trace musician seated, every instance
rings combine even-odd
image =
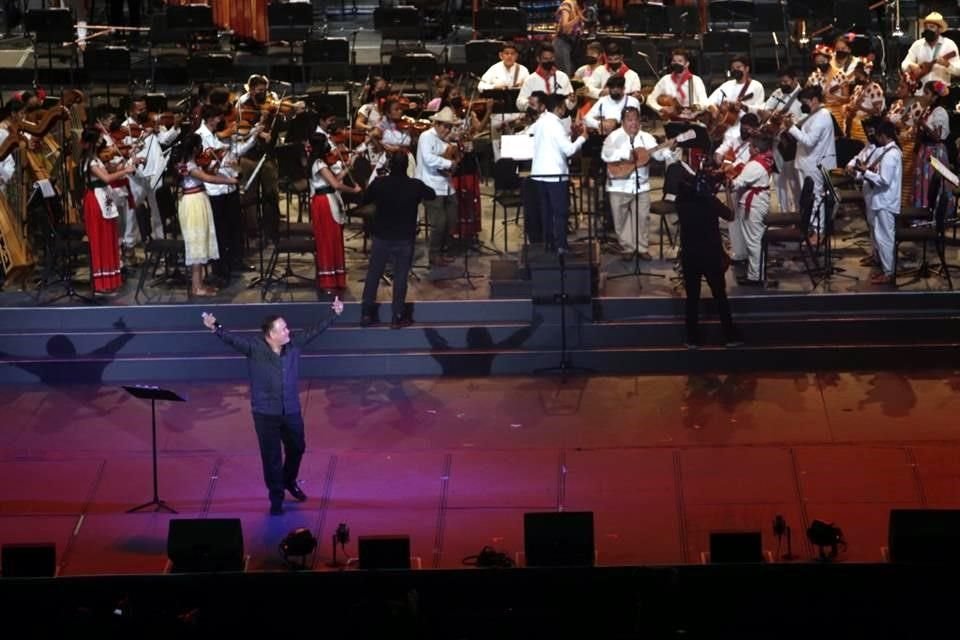
[[[383,89],[376,92],[373,96],[371,101],[364,104],[359,108],[355,120],[355,127],[369,130],[376,126],[382,118],[381,108],[390,95],[389,89]]]
[[[530,94],[536,91],[542,91],[548,95],[555,94],[567,97],[566,102],[568,109],[573,109],[576,105],[576,97],[569,79],[566,73],[556,68],[555,52],[552,45],[545,44],[540,47],[538,54],[538,67],[524,82],[520,90],[516,103],[518,110],[525,111]]]
[[[584,117],[584,123],[589,130],[599,132],[601,136],[605,136],[620,126],[621,113],[625,107],[633,107],[639,110],[640,104],[635,97],[625,95],[625,80],[623,76],[615,75],[608,78],[605,88],[608,93],[597,100],[590,110]]]
[[[917,95],[921,95],[923,86],[927,81],[938,80],[949,86],[953,77],[960,75],[960,58],[956,42],[942,34],[949,28],[941,13],[933,12],[924,18],[922,24],[922,38],[912,44],[901,64],[901,70],[908,73],[917,84]]]
[[[503,45],[499,54],[500,61],[491,66],[483,75],[476,88],[481,92],[493,90],[519,89],[530,74],[525,66],[517,62],[519,53],[515,44],[507,42]]]
[[[590,98],[596,99],[607,94],[608,90],[606,84],[608,79],[614,76],[621,76],[625,82],[625,94],[641,99],[641,84],[638,74],[627,66],[623,60],[623,54],[619,46],[615,43],[609,43],[606,49],[606,64],[595,71],[584,84]]]
[[[716,111],[719,106],[726,104],[733,104],[746,109],[759,110],[765,103],[765,92],[761,83],[751,78],[750,71],[750,60],[744,56],[735,56],[731,61],[729,68],[730,79],[720,85],[709,97],[707,101],[711,111]]]
[[[703,80],[691,72],[689,68],[690,63],[689,54],[685,49],[679,48],[672,51],[670,73],[660,78],[647,98],[646,104],[662,118],[667,119],[688,119],[699,108],[707,104],[707,96]]]
[[[606,62],[604,55],[604,49],[602,43],[598,41],[592,41],[586,47],[586,62],[575,71],[572,77],[572,80],[583,82],[586,87],[592,76],[600,68],[605,66]]]
[[[717,147],[714,157],[716,164],[727,169],[734,167],[741,167],[747,163],[751,156],[750,141],[757,132],[760,125],[758,116],[753,113],[747,113],[742,116],[739,123],[727,129],[725,133],[723,142]]]

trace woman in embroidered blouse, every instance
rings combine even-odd
[[[328,164],[327,157],[331,150],[328,140],[323,134],[316,134],[310,138],[308,157],[312,195],[311,204],[311,217],[316,245],[317,287],[328,293],[346,288],[346,269],[342,226],[345,221],[342,201],[338,192],[360,193],[360,186],[348,186],[341,179],[347,175],[347,170],[340,160]]]
[[[199,162],[205,162],[205,166],[200,166],[197,161],[203,146],[199,135],[191,134],[184,139],[182,162],[177,166],[180,177],[180,196],[178,206],[178,218],[185,248],[185,264],[191,268],[191,295],[204,297],[215,295],[218,290],[203,285],[203,268],[207,263],[220,258],[212,209],[209,198],[204,187],[205,182],[220,184],[238,184],[237,178],[216,173],[212,167],[216,160],[206,164],[206,158],[200,158]]]
[[[108,185],[136,172],[137,161],[108,169],[97,153],[106,146],[99,131],[87,128],[81,137],[83,152],[80,165],[85,187],[83,199],[83,218],[89,245],[91,268],[91,286],[95,294],[111,295],[117,293],[122,284],[119,237],[117,199],[126,195],[115,193]]]
[[[917,122],[916,146],[917,144],[916,163],[917,170],[914,175],[914,206],[920,208],[933,206],[933,202],[928,202],[930,182],[935,172],[930,161],[934,156],[945,165],[949,164],[945,141],[950,135],[949,116],[945,108],[949,93],[949,87],[940,81],[928,81],[924,86],[920,102],[925,108]],[[951,189],[945,189],[944,194],[947,199],[947,211],[953,211],[954,197]]]
[[[915,142],[916,124],[924,109],[916,97],[916,87],[907,74],[901,74],[901,79],[896,91],[897,100],[891,105],[886,117],[895,125],[898,131],[898,141],[902,149],[903,166],[901,192],[901,207],[913,207],[914,168],[916,163]]]

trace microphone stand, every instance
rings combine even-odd
[[[635,245],[633,253],[634,263],[634,267],[632,271],[627,272],[607,277],[608,281],[626,277],[635,276],[645,276],[661,278],[665,278],[666,275],[642,271],[640,267],[639,234],[639,189],[640,185],[639,178],[639,168],[635,168],[633,174],[634,174],[633,215],[634,239]],[[649,226],[649,218],[647,222]]]

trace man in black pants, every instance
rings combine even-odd
[[[407,280],[413,259],[419,203],[436,198],[436,192],[419,180],[407,176],[408,158],[406,152],[391,153],[389,160],[389,175],[378,178],[366,189],[364,203],[375,203],[376,209],[371,225],[372,245],[368,269],[363,290],[361,324],[366,327],[374,322],[377,288],[389,258],[394,265],[393,284],[392,317],[391,328],[400,328],[413,322],[405,307]]]
[[[705,278],[716,302],[727,347],[737,346],[742,343],[738,331],[733,323],[725,286],[725,272],[730,262],[722,243],[718,219],[733,220],[734,213],[715,196],[721,180],[704,171],[693,177],[681,163],[676,163],[669,168],[665,183],[671,183],[678,177],[669,173],[680,174],[676,203],[680,225],[681,263],[686,294],[686,347],[694,349],[702,345],[698,322],[701,287],[701,279]]]
[[[271,515],[283,514],[284,490],[288,491],[297,501],[304,501],[308,498],[296,482],[305,447],[304,427],[298,393],[298,379],[299,357],[303,348],[327,329],[343,310],[343,303],[336,297],[331,307],[335,315],[320,321],[312,328],[292,339],[285,320],[279,316],[268,316],[261,327],[263,335],[253,338],[241,337],[226,331],[212,314],[202,313],[204,325],[218,336],[223,342],[246,356],[250,381],[252,412],[261,454],[264,478],[269,493]]]

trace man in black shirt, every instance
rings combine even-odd
[[[436,196],[435,191],[419,180],[407,176],[407,153],[399,152],[389,155],[389,175],[378,178],[365,190],[364,203],[375,203],[376,209],[371,225],[372,245],[369,264],[362,295],[361,325],[368,326],[374,322],[377,289],[389,258],[394,264],[393,283],[392,316],[391,328],[399,328],[411,324],[412,320],[405,308],[407,282],[413,258],[419,204],[426,200],[433,200]]]
[[[307,497],[297,483],[299,468],[305,449],[304,427],[298,393],[298,376],[299,357],[303,348],[327,329],[343,310],[343,303],[336,297],[331,307],[335,315],[318,322],[315,326],[292,339],[285,320],[279,316],[268,316],[261,327],[263,335],[252,338],[238,336],[226,331],[212,314],[202,313],[204,325],[216,334],[223,342],[246,356],[250,381],[252,412],[261,454],[264,477],[271,504],[270,515],[283,514],[284,490],[288,491],[297,501],[305,501]]]
[[[729,264],[729,259],[723,246],[719,226],[719,218],[731,221],[734,217],[734,213],[715,196],[720,182],[704,171],[693,177],[680,162],[671,166],[665,179],[665,190],[670,193],[675,187],[677,209],[680,226],[681,264],[686,292],[686,344],[688,348],[697,348],[702,344],[698,323],[701,279],[705,278],[716,302],[727,347],[741,344],[738,331],[733,323],[725,286],[725,273]]]

